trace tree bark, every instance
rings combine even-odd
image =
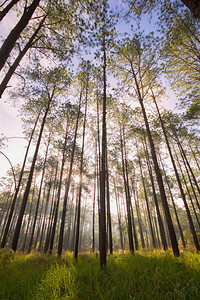
[[[165,178],[169,191],[173,207],[177,222],[177,223],[179,230],[181,238],[181,239],[184,249],[186,246],[184,238],[182,229],[180,223],[177,212],[173,196],[170,185],[169,181],[167,177],[167,175],[165,171],[165,170],[160,153],[158,153],[159,155],[160,161],[162,168]]]
[[[162,177],[159,167],[156,155],[155,147],[153,141],[148,121],[142,98],[140,92],[140,91],[136,77],[134,71],[133,74],[135,80],[136,88],[137,86],[138,97],[141,107],[147,132],[147,134],[150,146],[152,158],[153,159],[154,167],[158,184],[160,192],[163,207],[168,228],[172,246],[173,252],[175,256],[179,256],[180,254],[177,240],[173,224],[170,213],[166,195]]]
[[[80,225],[80,221],[81,205],[82,187],[83,169],[84,152],[85,140],[86,119],[87,117],[87,104],[88,98],[87,100],[88,90],[88,86],[86,86],[86,99],[85,108],[84,119],[83,128],[82,145],[81,155],[80,172],[80,181],[79,188],[78,205],[77,218],[76,233],[75,244],[74,255],[76,260],[77,260],[78,254],[79,239]],[[87,83],[88,85],[88,82]]]
[[[47,16],[47,14],[42,20],[39,25],[38,27],[34,33],[31,37],[26,45],[22,51],[20,51],[20,52],[12,65],[9,69],[2,81],[0,85],[0,98],[1,98],[6,88],[9,81],[14,73],[20,62],[28,50],[30,49],[34,42],[34,40],[41,28]]]
[[[32,243],[33,243],[33,239],[35,228],[37,218],[38,214],[38,212],[40,201],[42,188],[45,172],[47,158],[48,152],[50,141],[50,136],[49,138],[46,150],[43,166],[42,172],[42,176],[41,178],[39,192],[37,202],[35,214],[34,219],[32,230],[31,236],[28,249],[28,253],[32,252],[31,251]]]
[[[47,115],[50,107],[51,99],[49,99],[49,102],[44,115],[42,122],[38,139],[36,146],[30,171],[26,187],[22,201],[22,203],[15,230],[12,245],[12,250],[16,251],[17,247],[18,240],[19,238],[20,230],[25,209],[28,199],[29,193],[31,186],[33,175],[35,165],[39,148],[43,132],[44,127],[46,120]]]
[[[200,2],[197,0],[181,0],[189,9],[196,18],[200,19]]]
[[[0,21],[4,20],[3,19],[12,8],[15,4],[19,2],[19,0],[12,0],[0,13]]]
[[[167,250],[168,249],[167,244],[167,242],[165,234],[163,222],[161,216],[160,210],[159,208],[158,201],[155,188],[154,180],[152,172],[151,163],[149,157],[149,155],[147,147],[146,140],[144,139],[146,153],[146,157],[147,165],[151,182],[152,190],[153,190],[154,202],[156,207],[156,211],[158,219],[158,221],[160,232],[163,248],[165,250]]]
[[[106,234],[106,212],[105,201],[106,197],[105,193],[106,179],[106,103],[107,99],[106,90],[106,55],[105,34],[104,32],[103,41],[103,110],[102,131],[102,155],[101,159],[100,184],[100,214],[99,225],[100,223],[99,232],[99,239],[100,261],[100,268],[103,269],[106,265],[106,239],[107,241]]]
[[[63,148],[63,152],[61,166],[59,182],[57,194],[57,199],[55,205],[55,210],[53,214],[53,222],[50,239],[50,244],[49,249],[50,253],[52,253],[54,241],[56,229],[56,227],[58,216],[59,206],[60,200],[60,196],[62,184],[62,180],[64,168],[65,161],[66,149],[68,135],[68,131],[69,121],[68,119],[67,122],[65,136],[64,144]]]
[[[25,166],[28,153],[32,139],[33,135],[34,134],[41,111],[40,111],[37,117],[32,131],[31,134],[27,147],[23,163],[21,170],[19,179],[14,196],[11,207],[10,212],[8,217],[6,226],[3,237],[1,244],[1,248],[4,248],[6,243],[7,236],[9,229],[11,220],[13,215],[16,202],[17,198],[21,183],[24,171]]]
[[[121,124],[120,125],[120,139],[121,147],[122,165],[123,174],[124,184],[126,200],[127,215],[128,223],[128,231],[129,247],[131,252],[134,252],[133,237],[132,229],[131,214],[131,208],[130,199],[128,195],[127,186],[126,176],[125,169],[124,152],[124,147]]]
[[[80,95],[78,111],[77,116],[76,125],[72,150],[70,165],[67,181],[65,193],[64,198],[62,215],[61,220],[60,230],[59,234],[58,249],[58,256],[61,256],[62,253],[63,243],[64,230],[66,213],[67,205],[69,190],[71,182],[71,178],[73,165],[74,161],[74,156],[76,143],[76,139],[77,137],[79,120],[81,103],[82,95],[82,90],[80,94]]]

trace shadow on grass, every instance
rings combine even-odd
[[[64,265],[55,266],[47,273],[40,290],[35,296],[35,299],[96,299],[120,299],[160,299],[200,299],[200,262],[198,254],[186,254],[178,258],[174,258],[172,254],[159,252],[160,251],[150,253],[148,252],[134,255],[128,254],[117,254],[109,256],[106,270],[102,271],[99,270],[99,261],[98,256],[84,255],[80,256],[76,265],[73,261],[67,267]]]
[[[178,258],[174,257],[170,252],[165,253],[161,251],[141,251],[133,255],[126,253],[120,253],[108,256],[107,268],[101,272],[99,268],[99,259],[98,255],[80,255],[78,259],[78,263],[75,263],[72,253],[67,255],[61,260],[47,256],[24,256],[22,259],[7,263],[7,267],[4,270],[1,266],[0,277],[3,271],[5,276],[3,280],[9,290],[4,289],[4,294],[0,295],[0,299],[68,299],[72,300],[78,299],[82,300],[86,299],[90,300],[105,299],[121,300],[126,299],[157,299],[161,300],[166,299],[200,299],[200,259],[198,254],[192,253],[187,253],[183,254]],[[11,277],[11,283],[5,283]]]

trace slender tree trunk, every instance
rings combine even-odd
[[[146,235],[146,242],[147,248],[150,248],[148,235],[147,226],[147,220],[146,213],[143,207],[144,221],[145,227],[146,231],[145,229]]]
[[[119,202],[119,198],[117,193],[116,186],[115,187],[115,193],[116,205],[117,209],[118,221],[119,231],[120,237],[121,249],[124,250],[123,236],[122,233],[121,218],[121,212]]]
[[[200,166],[196,156],[196,154],[192,148],[192,147],[193,146],[189,145],[192,152],[192,154],[195,160],[197,167],[200,173]]]
[[[32,46],[34,44],[34,40],[39,32],[47,16],[45,16],[40,23],[38,27],[29,40],[22,51],[20,51],[20,52],[12,65],[9,69],[2,81],[0,85],[0,98],[1,98],[7,86],[7,85],[15,71],[22,59],[26,53]]]
[[[179,140],[178,136],[177,135],[177,140],[179,148],[183,156],[188,167],[190,171],[195,184],[199,194],[200,196],[200,188],[195,176],[193,171],[188,160],[184,150]]]
[[[47,195],[46,203],[45,207],[44,214],[42,222],[42,224],[41,228],[42,228],[40,237],[40,241],[38,249],[39,253],[40,252],[42,247],[42,243],[44,232],[46,220],[46,215],[49,203],[50,195],[52,186],[51,179],[50,182],[47,184],[49,185]]]
[[[200,246],[198,240],[194,226],[189,209],[183,189],[178,172],[174,159],[172,153],[167,136],[162,118],[160,114],[158,106],[154,95],[152,91],[152,93],[153,99],[156,106],[162,128],[167,146],[170,155],[171,161],[173,166],[177,181],[180,191],[182,199],[183,200],[187,215],[190,227],[191,232],[193,236],[194,243],[196,247],[197,251],[199,251],[200,250]],[[178,138],[176,134],[178,145],[180,145],[181,150],[183,150]],[[187,159],[185,155],[184,157]],[[183,151],[182,152],[183,154]]]
[[[56,229],[56,227],[58,216],[59,206],[62,183],[62,180],[64,168],[65,160],[66,150],[68,134],[69,120],[67,120],[67,122],[65,136],[63,151],[61,167],[60,174],[58,189],[57,194],[57,198],[55,206],[55,211],[53,215],[54,216],[50,240],[50,248],[49,246],[50,253],[52,252],[53,248],[54,241]]]
[[[108,167],[107,150],[107,145],[106,148],[106,184],[107,200],[107,218],[108,232],[107,239],[109,242],[110,254],[114,253],[113,252],[113,248],[112,235],[112,226],[111,221],[110,204],[110,199],[109,182],[109,172]]]
[[[1,244],[1,248],[4,248],[6,243],[7,236],[9,229],[11,220],[13,215],[16,202],[17,198],[21,183],[23,175],[26,162],[28,154],[28,153],[32,139],[33,135],[34,134],[41,111],[40,111],[37,117],[32,131],[31,134],[27,147],[23,163],[20,174],[18,184],[16,188],[10,211],[7,221],[6,227],[5,229],[3,238]]]
[[[160,248],[161,248],[161,244],[159,234],[159,230],[158,229],[156,216],[153,217],[153,218],[155,226],[155,231],[157,236],[158,246]],[[167,242],[166,240],[166,244],[167,246]],[[164,231],[164,228],[163,229]]]
[[[192,189],[193,194],[195,199],[196,204],[199,210],[200,213],[200,206],[197,196],[192,180],[187,166],[183,156],[181,152],[181,154],[185,168],[190,184],[190,185]]]
[[[170,185],[169,181],[167,177],[163,163],[159,152],[159,156],[163,172],[164,172],[165,179],[168,187],[171,199],[174,211],[176,218],[177,223],[179,230],[181,238],[181,239],[184,249],[186,246],[184,238],[182,229],[180,223],[177,212],[173,196]]]
[[[126,199],[127,214],[128,224],[128,231],[129,247],[131,252],[134,252],[133,238],[132,229],[131,215],[130,208],[130,198],[128,197],[127,184],[125,170],[124,154],[123,145],[123,141],[121,125],[120,123],[120,134],[121,150],[122,162],[122,166],[123,174],[124,184]]]
[[[197,195],[195,189],[190,175],[189,172],[188,168],[183,156],[182,151],[181,154],[182,158],[185,168],[190,184],[191,187],[195,198],[196,204],[199,210],[200,213],[200,205],[198,201]]]
[[[98,90],[97,93],[97,147],[98,152],[97,157],[98,155],[97,168],[97,192],[98,210],[98,219],[99,231],[100,229],[100,195],[101,177],[101,157],[100,140],[100,129],[99,112],[99,105]],[[99,236],[99,246],[100,244],[100,234]],[[100,245],[99,247],[99,252],[100,250]]]
[[[132,179],[132,188],[134,196],[136,209],[138,221],[140,234],[140,237],[142,248],[145,248],[145,244],[144,239],[142,227],[141,216],[139,207],[138,198],[138,193],[136,188],[134,184],[134,182]]]
[[[176,152],[175,153],[176,158],[179,168],[179,169],[181,173],[182,178],[187,191],[188,196],[190,200],[190,202],[192,206],[196,219],[196,220],[198,224],[200,229],[200,223],[199,219],[197,215],[196,209],[195,209],[192,197],[187,184],[186,179],[183,172],[178,156]]]
[[[106,234],[106,212],[105,201],[106,197],[105,193],[106,179],[106,103],[107,99],[106,90],[106,55],[105,34],[104,32],[103,41],[103,110],[102,131],[102,150],[100,178],[100,217],[99,224],[100,222],[99,233],[99,239],[100,261],[100,266],[102,270],[106,265],[106,239],[107,241]]]
[[[139,245],[137,236],[135,222],[133,210],[132,202],[130,202],[131,204],[130,208],[131,208],[132,223],[133,232],[135,244],[135,249],[137,250],[139,249]]]
[[[152,224],[151,215],[149,207],[149,203],[147,202],[149,202],[146,189],[145,184],[144,178],[142,170],[141,162],[140,157],[138,152],[138,156],[140,169],[141,176],[143,187],[145,198],[145,199],[147,210],[148,217],[150,230],[152,239],[153,248],[156,248],[156,244],[155,237]]]
[[[0,21],[4,20],[3,19],[12,8],[15,4],[19,2],[19,0],[12,0],[0,13]]]
[[[74,255],[76,260],[77,260],[78,254],[79,239],[80,225],[81,204],[82,188],[83,169],[84,152],[85,140],[85,130],[86,126],[87,110],[87,104],[88,98],[87,100],[88,91],[88,87],[87,85],[86,88],[86,97],[85,110],[83,127],[82,144],[81,156],[80,171],[80,179],[79,190],[78,203],[77,218],[76,235],[75,242]],[[87,80],[87,84],[88,86],[88,81]]]
[[[55,173],[54,182],[53,193],[51,203],[51,207],[49,215],[49,219],[48,223],[47,230],[46,238],[44,248],[44,253],[46,253],[48,251],[50,242],[51,233],[52,231],[53,217],[55,213],[56,204],[55,199],[55,195],[57,188],[57,183],[58,165],[58,158],[57,160]]]
[[[22,201],[22,206],[21,204],[20,212],[18,217],[16,226],[15,230],[14,235],[12,246],[12,250],[16,251],[17,247],[18,240],[19,238],[20,230],[25,209],[27,203],[32,180],[33,176],[34,169],[36,161],[39,148],[41,140],[44,127],[48,111],[49,111],[51,99],[49,99],[49,102],[44,115],[42,122],[38,139],[34,154],[30,171],[26,187]]]
[[[75,242],[76,226],[77,222],[77,218],[78,204],[78,192],[77,190],[76,200],[76,204],[74,208],[74,218],[73,233],[71,247],[72,250],[74,250]]]
[[[97,146],[97,141],[96,140],[95,151],[95,159],[94,176],[94,184],[93,201],[93,218],[92,237],[93,235],[92,242],[92,250],[94,253],[95,249],[95,210],[96,194],[96,189],[98,189],[98,165],[97,167],[96,163],[98,164]]]
[[[28,222],[25,235],[24,241],[22,249],[23,253],[25,250],[26,242],[29,229],[31,220],[31,217],[33,204],[35,192],[35,187],[36,181],[34,184],[32,199],[30,209],[29,215]]]
[[[164,228],[163,222],[161,216],[160,210],[159,208],[158,201],[156,193],[154,181],[152,171],[151,164],[150,160],[147,146],[145,138],[144,140],[146,153],[146,157],[147,165],[151,182],[151,184],[153,192],[154,200],[156,208],[156,211],[158,219],[159,226],[160,232],[163,248],[164,250],[168,250],[167,243]]]
[[[35,231],[35,227],[37,219],[39,206],[40,202],[41,195],[43,182],[45,173],[46,164],[48,152],[49,147],[50,143],[50,135],[51,135],[50,133],[47,146],[45,156],[43,165],[42,176],[41,178],[39,192],[37,202],[35,214],[34,218],[34,222],[33,224],[31,236],[28,249],[28,253],[32,252],[31,251],[33,240],[34,233]]]
[[[0,70],[2,69],[6,61],[10,54],[10,53],[14,47],[16,42],[20,36],[20,35],[27,25],[31,18],[34,12],[38,6],[40,1],[41,0],[33,0],[33,1],[29,7],[25,7],[23,14],[21,18],[14,28],[12,30],[4,42],[0,49]]]
[[[80,241],[80,247],[82,247],[82,240],[84,229],[85,220],[86,210],[86,202],[85,200],[85,205],[83,214],[82,219],[81,226]]]
[[[35,227],[37,230],[36,236],[35,239],[34,247],[33,247],[35,252],[35,250],[36,250],[39,237],[42,224],[42,212],[43,214],[45,200],[47,187],[46,182],[44,184],[43,194],[42,201],[39,214],[38,213],[38,217],[37,222]]]
[[[1,235],[3,235],[5,227],[6,227],[7,221],[9,214],[10,209],[11,211],[12,204],[12,200],[13,199],[8,199],[11,201],[8,201],[7,206],[6,208],[5,206],[4,214],[2,216],[2,222],[0,223],[4,223],[3,224],[1,232]],[[10,195],[10,198],[13,196],[11,195]]]
[[[151,133],[146,113],[145,108],[143,103],[143,99],[141,96],[140,91],[137,80],[135,74],[136,73],[133,73],[138,93],[138,97],[141,107],[147,132],[147,134],[150,146],[152,158],[153,159],[154,167],[158,184],[162,202],[163,207],[168,228],[170,236],[173,252],[175,256],[179,256],[180,254],[178,246],[178,244],[175,232],[172,220],[170,213],[166,195],[162,177],[158,163],[155,149]]]
[[[183,200],[187,215],[188,220],[189,222],[190,228],[193,238],[194,242],[197,252],[199,252],[200,248],[199,242],[197,237],[195,229],[192,218],[190,212],[186,199],[182,186],[183,185],[181,185],[182,191],[181,195]],[[184,194],[184,198],[182,194],[182,192]],[[180,182],[180,177],[179,180]],[[181,184],[181,182],[179,183]],[[174,150],[175,152],[175,149]]]
[[[96,173],[96,167],[95,169],[94,185],[93,200],[93,210],[92,225],[93,223],[92,228],[92,250],[94,253],[95,249],[95,208],[96,192],[96,182],[97,178]]]
[[[128,200],[130,204],[130,209],[132,217],[132,222],[133,232],[135,244],[136,251],[137,250],[139,249],[138,240],[136,232],[135,224],[134,219],[133,210],[131,200],[131,198],[129,184],[128,168],[127,155],[126,146],[125,135],[124,122],[123,124],[122,132],[123,136],[123,139],[124,155],[125,174],[126,179],[127,191],[127,195],[129,200]]]
[[[10,186],[9,192],[6,193],[8,194],[4,202],[3,207],[1,210],[0,221],[0,227],[2,227],[3,222],[5,218],[4,217],[4,216],[7,211],[7,214],[12,204],[12,195],[13,197],[11,190],[12,192],[12,188],[13,184],[12,182]],[[2,231],[1,234],[2,236],[3,232],[2,229],[1,231]],[[5,222],[4,223],[5,225]]]
[[[62,215],[61,220],[60,230],[59,234],[58,249],[58,256],[61,256],[62,252],[63,242],[64,230],[66,213],[67,205],[69,190],[71,182],[72,168],[73,168],[74,158],[75,148],[77,135],[78,131],[78,127],[79,121],[80,111],[82,95],[82,91],[81,90],[80,97],[78,111],[77,115],[76,126],[75,131],[73,144],[72,149],[70,165],[69,170],[66,187],[64,198]]]

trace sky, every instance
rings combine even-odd
[[[18,114],[18,108],[13,105],[13,100],[8,98],[8,93],[6,92],[0,100],[0,138],[4,136],[8,137],[23,137],[22,123]],[[6,143],[7,147],[0,148],[0,150],[7,155],[13,165],[22,164],[24,155],[26,149],[27,141],[22,138],[18,138],[16,139],[9,139]],[[17,19],[14,13],[9,13],[5,18],[0,24],[0,37],[6,37],[17,21]],[[5,175],[6,171],[11,168],[10,167],[9,163],[4,156],[0,153],[0,178]],[[168,89],[167,94],[170,95],[170,100],[164,104],[165,108],[172,109],[176,101],[175,96],[169,88]],[[142,19],[142,26],[146,31],[150,30],[154,30],[154,23],[149,24],[147,16]],[[120,30],[123,32],[128,31],[129,33],[131,24],[126,24],[122,22]],[[111,0],[112,7],[121,3],[121,0]],[[12,82],[13,85],[16,82]]]
[[[17,107],[14,107],[12,99],[9,100],[8,93],[5,93],[0,100],[0,138],[5,137],[23,137],[22,123],[18,115],[18,111]],[[23,157],[22,153],[25,152],[25,146],[27,143],[27,141],[23,139],[11,139],[5,144],[9,146],[7,147],[0,148],[0,150],[7,155],[13,165],[15,165],[18,163],[22,164]],[[7,36],[17,21],[17,19],[14,13],[10,13],[12,14],[8,14],[0,24],[0,33],[1,41],[2,43],[2,38]],[[2,154],[0,154],[0,177],[4,176],[7,170],[10,169],[10,164]]]

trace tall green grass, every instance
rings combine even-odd
[[[155,251],[139,251],[134,255],[126,252],[117,253],[108,256],[107,268],[102,272],[99,267],[99,258],[97,253],[93,255],[89,254],[80,255],[76,264],[72,253],[65,253],[60,260],[55,256],[36,254],[22,255],[4,250],[0,252],[0,299],[71,299],[89,299],[93,300],[102,299],[146,299],[156,299],[160,300],[165,299],[200,299],[200,258],[198,254],[190,252],[183,252],[179,258],[174,257],[171,252]]]

